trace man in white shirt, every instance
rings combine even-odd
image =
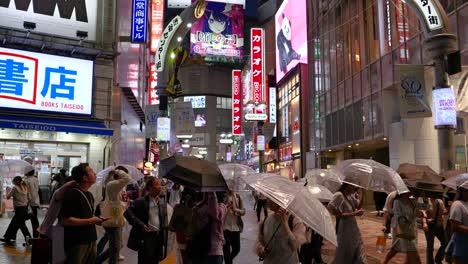
[[[138,252],[138,264],[149,263],[158,263],[166,258],[167,250],[168,228],[168,224],[172,214],[172,206],[165,204],[164,199],[160,199],[160,195],[162,190],[161,182],[156,178],[150,175],[146,182],[145,188],[147,195],[132,202],[124,215],[128,221],[132,226],[129,237],[127,247]]]

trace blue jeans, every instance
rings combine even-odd
[[[444,230],[443,226],[431,225],[429,225],[429,228],[427,232],[425,232],[426,242],[426,263],[429,264],[433,264],[434,262],[434,258],[433,254],[434,248],[434,243],[436,236],[440,243],[441,245],[438,250],[435,257],[435,262],[438,263],[442,263],[445,254],[445,250],[448,243],[445,230]]]
[[[118,261],[121,245],[121,228],[110,228],[106,227],[105,229],[106,231],[103,238],[101,240],[98,245],[98,255],[96,261],[99,264],[103,262],[107,259],[109,259],[109,264],[114,264],[118,263]],[[106,238],[109,243],[109,248],[102,252],[106,242]]]

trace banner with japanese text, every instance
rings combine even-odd
[[[241,74],[241,70],[233,70],[232,73],[232,134],[234,135],[238,135],[242,134],[242,95]]]
[[[150,46],[151,44],[151,53],[155,53],[157,50],[158,45],[163,31],[164,23],[164,1],[162,0],[152,0],[151,3],[151,41]]]
[[[263,30],[262,28],[251,28],[251,65],[252,79],[251,77],[253,92],[253,100],[254,104],[260,103],[263,99],[264,74],[263,47],[264,47]]]
[[[147,19],[148,13],[147,9],[148,7],[147,0],[133,0],[132,11],[132,16],[131,39],[132,42],[142,43],[146,43],[147,25]]]
[[[42,111],[87,115],[91,115],[92,111],[93,85],[93,61],[44,54],[12,49],[0,48],[0,107],[5,108]]]

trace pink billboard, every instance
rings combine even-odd
[[[306,0],[285,0],[278,10],[275,16],[276,49],[276,81],[279,82],[290,69],[294,68],[299,63],[307,64],[307,21]]]
[[[233,4],[227,3],[206,1],[206,10],[203,16],[196,22],[192,25],[190,41],[191,41],[191,54],[195,54],[203,56],[217,56],[243,58],[244,34],[244,13],[242,4]]]

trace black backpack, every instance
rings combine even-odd
[[[187,244],[187,249],[186,249],[188,256],[192,259],[200,259],[207,256],[211,248],[211,230],[212,222],[211,217],[207,224],[202,228],[198,230],[193,235],[191,240]]]

